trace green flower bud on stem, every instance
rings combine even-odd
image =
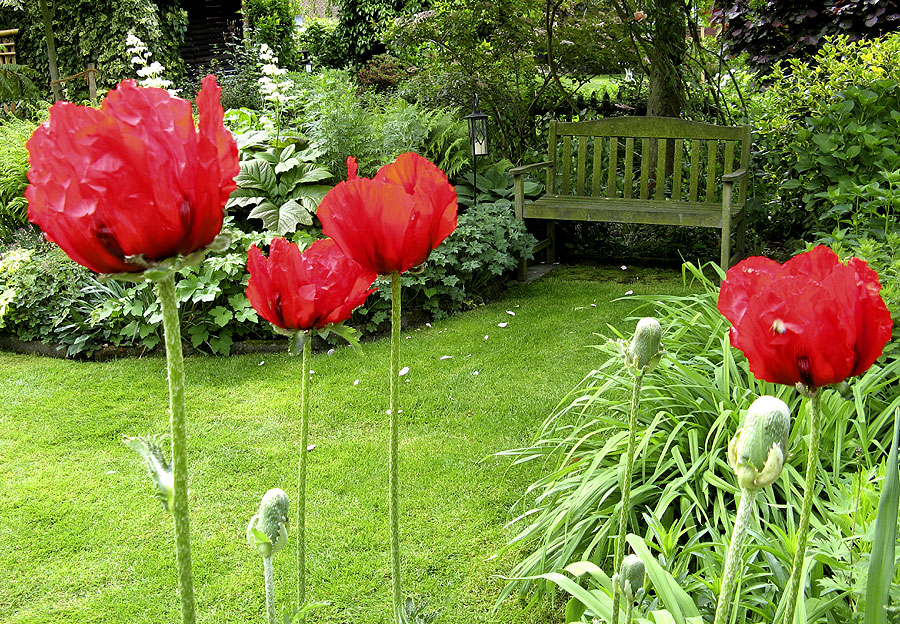
[[[247,543],[264,557],[270,557],[282,549],[287,541],[287,530],[289,501],[287,495],[283,490],[276,488],[266,492],[261,502],[258,513],[252,517],[247,529]]]
[[[644,563],[638,555],[632,554],[625,557],[622,563],[619,574],[617,576],[617,587],[625,596],[630,601],[640,600],[644,592],[643,587],[644,583],[645,569]]]
[[[757,489],[767,486],[776,480],[781,473],[786,455],[790,424],[790,413],[786,403],[772,396],[761,396],[748,409],[743,426],[736,434],[729,445],[729,462],[737,475],[739,484],[742,488]]]
[[[637,324],[633,339],[626,351],[626,366],[636,374],[653,371],[661,355],[660,344],[662,330],[658,321],[651,317],[644,317]]]
[[[729,613],[733,602],[737,578],[741,575],[743,545],[755,507],[755,499],[759,489],[774,482],[781,473],[786,455],[790,423],[790,411],[784,402],[772,396],[761,396],[749,407],[742,427],[730,442],[728,450],[729,461],[736,474],[741,490],[741,496],[724,567],[720,592],[713,624],[726,624],[729,620]]]

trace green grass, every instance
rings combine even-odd
[[[401,345],[401,366],[411,367],[401,390],[401,532],[405,591],[426,600],[444,624],[485,623],[536,624],[560,619],[545,612],[524,613],[513,599],[491,612],[513,558],[489,559],[508,537],[503,527],[523,489],[538,476],[538,467],[515,471],[492,453],[526,444],[560,398],[592,368],[594,332],[606,332],[607,322],[626,329],[634,301],[612,301],[632,289],[637,295],[682,292],[681,276],[673,272],[561,267],[537,282],[512,288],[501,301],[445,321],[405,332]],[[123,435],[168,433],[165,364],[161,357],[93,364],[0,353],[0,621],[8,623],[158,623],[178,620],[171,520],[151,494],[150,483],[138,461],[120,441]],[[245,527],[266,489],[279,486],[295,497],[300,359],[268,354],[187,360],[193,559],[200,622],[264,622],[261,559],[245,544]],[[310,457],[310,488],[308,498],[308,590],[312,599],[332,603],[312,616],[311,622],[388,623],[390,593],[386,480],[388,340],[363,343],[363,357],[346,347],[313,357],[310,441],[317,445]],[[275,558],[277,601],[286,605],[295,591],[294,542]]]

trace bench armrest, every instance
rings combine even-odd
[[[722,183],[732,183],[737,181],[744,177],[748,172],[746,168],[742,168],[729,174],[724,174],[722,177]]]
[[[554,163],[551,161],[543,161],[540,162],[522,166],[509,169],[508,173],[513,176],[520,175],[533,170],[546,167],[551,167]]]

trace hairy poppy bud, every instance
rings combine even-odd
[[[283,548],[287,541],[287,530],[289,501],[286,493],[282,489],[275,488],[267,491],[263,497],[257,514],[252,517],[247,529],[247,539],[250,547],[256,549],[263,557],[269,557]]]
[[[626,364],[629,368],[634,369],[639,373],[652,371],[659,359],[660,353],[661,326],[657,320],[651,317],[644,317],[637,324],[633,339],[628,347],[626,355]]]
[[[629,600],[640,599],[644,593],[643,588],[644,583],[645,567],[643,561],[636,554],[632,554],[625,557],[622,562],[619,574],[617,576],[617,583],[618,587]]]
[[[158,436],[139,436],[137,437],[127,437],[122,440],[124,444],[139,454],[144,461],[149,474],[156,488],[156,496],[166,510],[170,512],[173,508],[174,494],[174,480],[172,463],[167,460],[163,451],[163,439]]]
[[[744,488],[757,489],[770,484],[780,475],[787,452],[787,446],[790,427],[790,413],[786,404],[779,399],[768,395],[760,397],[749,407],[742,427],[736,434],[729,445],[729,461],[737,476],[740,486]]]

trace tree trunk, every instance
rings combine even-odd
[[[42,15],[46,41],[52,93],[55,101],[59,101],[64,99],[59,77],[57,62],[57,54],[53,30],[51,11],[46,0],[39,0],[39,4]]]
[[[657,0],[657,18],[655,22],[655,32],[651,45],[647,50],[649,61],[649,88],[647,116],[680,117],[685,98],[682,66],[686,50],[687,22],[683,7],[674,0]]]

